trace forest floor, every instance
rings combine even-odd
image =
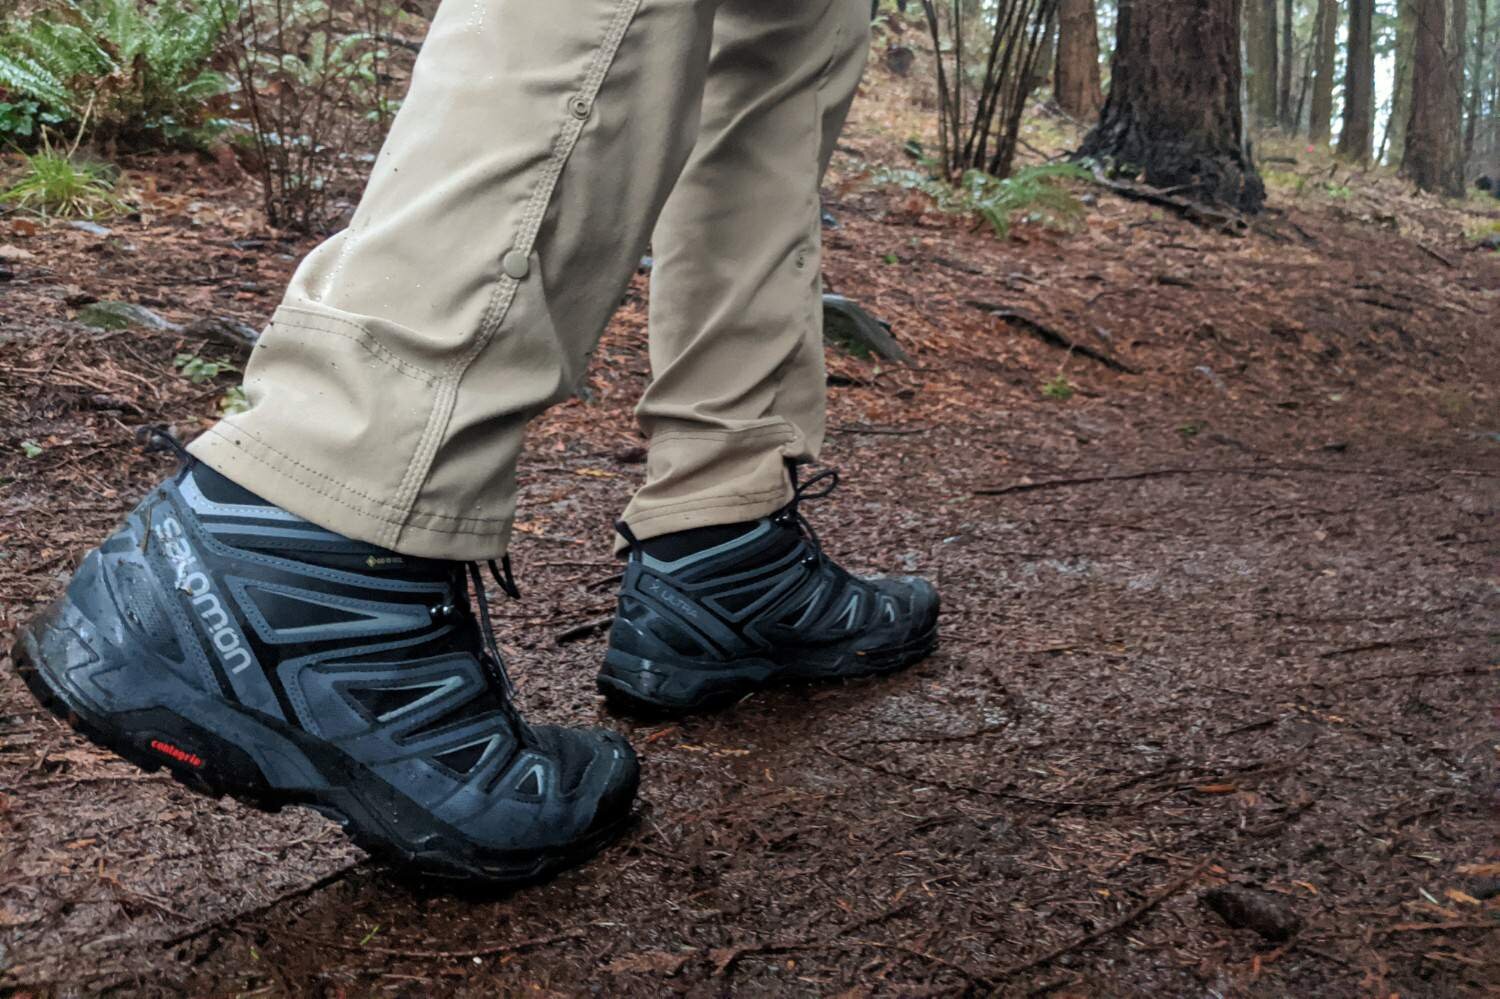
[[[544,886],[497,898],[402,880],[345,844],[328,821],[298,809],[271,816],[200,797],[103,754],[41,711],[0,662],[0,992],[47,993],[64,983],[123,994],[370,995],[617,994],[1442,996],[1491,993],[1500,977],[1500,857],[1493,794],[1500,623],[1500,256],[1472,249],[1463,213],[1347,177],[1272,184],[1272,211],[1237,237],[1101,191],[1072,233],[1024,226],[1007,242],[935,213],[923,198],[861,182],[861,163],[897,160],[902,123],[868,113],[850,127],[828,193],[827,284],[891,322],[911,365],[830,355],[830,464],[846,485],[809,512],[829,549],[854,569],[926,573],[944,593],[941,651],[894,679],[762,694],[714,717],[646,726],[607,715],[592,686],[615,576],[608,527],[641,476],[642,449],[629,412],[646,379],[644,280],[637,280],[598,353],[588,394],[546,415],[529,440],[515,557],[527,599],[498,605],[497,626],[528,712],[541,719],[619,728],[645,760],[640,823],[599,859]],[[164,422],[188,437],[210,423],[234,373],[196,384],[173,368],[179,354],[243,363],[218,341],[180,329],[97,331],[73,318],[89,299],[134,301],[179,324],[212,317],[262,324],[307,246],[264,229],[253,182],[218,164],[179,156],[133,163],[143,214],[102,234],[0,217],[0,479],[0,633],[7,634],[63,584],[73,565],[172,464],[138,449],[134,428]],[[1248,928],[1209,904],[1226,885],[1264,904]]]

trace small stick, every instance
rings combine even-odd
[[[465,959],[511,953],[579,938],[585,935],[583,928],[574,928],[551,936],[534,938],[509,943],[490,945],[474,949],[450,951],[365,946],[318,938],[306,937],[314,943],[347,951],[401,957],[433,959]]]
[[[1083,947],[1101,938],[1119,931],[1182,890],[1199,877],[1212,863],[1211,858],[1201,862],[1192,870],[1138,905],[1110,924],[1084,934],[1072,941],[1059,946],[1037,957],[1005,969],[1000,974],[1007,977],[1044,965],[1069,952]]]
[[[592,635],[609,627],[614,622],[614,613],[586,621],[568,628],[556,634],[554,640],[556,644],[563,645]]]

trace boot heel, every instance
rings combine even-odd
[[[725,707],[764,687],[775,668],[769,663],[757,661],[708,665],[689,662],[668,662],[636,655],[612,648],[607,651],[604,664],[597,678],[597,686],[611,707],[638,715],[673,715]]]

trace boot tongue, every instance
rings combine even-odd
[[[193,486],[186,496],[215,539],[234,547],[338,570],[406,579],[445,579],[452,570],[452,563],[437,560],[411,557],[371,544],[343,536],[288,513],[199,461],[186,476]]]

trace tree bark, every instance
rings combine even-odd
[[[1341,158],[1358,163],[1369,161],[1373,135],[1373,92],[1374,58],[1372,41],[1374,0],[1350,0],[1350,14],[1344,95],[1343,123],[1338,149]]]
[[[1401,172],[1422,189],[1458,197],[1465,193],[1460,126],[1462,55],[1464,48],[1459,23],[1464,0],[1416,0],[1416,17],[1411,104]],[[1455,62],[1459,73],[1455,80]]]
[[[1261,127],[1274,127],[1277,121],[1278,52],[1277,23],[1277,0],[1247,0],[1247,40],[1248,84],[1251,110],[1256,124]]]
[[[1474,42],[1474,54],[1473,77],[1470,89],[1464,145],[1464,160],[1466,165],[1472,161],[1474,154],[1477,126],[1481,108],[1481,98],[1485,74],[1486,38],[1488,30],[1488,9],[1487,0],[1478,0],[1479,23]]]
[[[1383,144],[1386,148],[1389,162],[1398,164],[1402,162],[1405,150],[1405,133],[1410,113],[1411,92],[1414,51],[1416,13],[1415,0],[1397,0],[1398,10],[1392,109]]]
[[[1454,111],[1457,135],[1459,140],[1456,154],[1458,178],[1458,196],[1465,196],[1467,187],[1467,163],[1462,142],[1463,116],[1466,90],[1465,86],[1469,38],[1467,31],[1469,4],[1466,0],[1452,0],[1450,5],[1451,13],[1448,25],[1448,38],[1445,52],[1449,58],[1448,67],[1452,92],[1456,105]]]
[[[1313,58],[1315,66],[1315,75],[1309,121],[1309,136],[1315,142],[1325,142],[1329,136],[1332,112],[1332,98],[1336,56],[1336,40],[1339,16],[1336,0],[1318,0]]]
[[[1046,27],[1031,75],[1028,93],[1033,93],[1050,83],[1054,83],[1053,74],[1055,67],[1058,36],[1058,18],[1055,6]]]
[[[1104,103],[1100,80],[1098,27],[1094,0],[1061,0],[1058,13],[1059,29],[1055,76],[1055,92],[1057,103],[1062,110],[1076,119],[1093,121]]]
[[[1294,0],[1284,0],[1281,16],[1281,51],[1279,63],[1280,76],[1278,92],[1279,118],[1280,128],[1289,135],[1294,134],[1297,126],[1292,100],[1293,66],[1295,55],[1294,17],[1295,13]]]
[[[1247,148],[1240,98],[1243,79],[1239,40],[1242,0],[1120,0],[1110,90],[1098,125],[1087,135],[1079,154],[1109,162],[1116,171],[1142,175],[1148,184],[1173,190],[1177,194],[1254,213],[1264,204],[1264,187]]]

